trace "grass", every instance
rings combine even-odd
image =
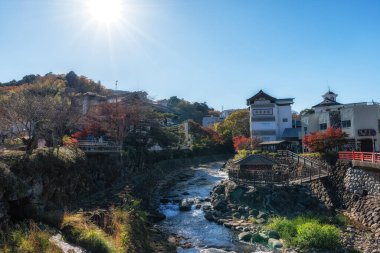
[[[311,152],[309,153],[301,153],[300,156],[310,158],[314,158],[318,159],[322,158],[322,154],[318,152]]]
[[[71,214],[64,214],[63,222],[61,228],[65,235],[68,240],[77,244],[92,252],[103,253],[110,253],[117,252],[115,246],[112,241],[112,238],[90,221],[83,213]]]
[[[146,252],[148,247],[147,238],[147,233],[145,227],[146,214],[139,209],[139,202],[133,202],[130,206],[123,208],[111,208],[107,211],[103,211],[95,212],[93,216],[81,212],[74,214],[65,213],[61,227],[61,228],[65,235],[66,239],[76,244],[81,246],[91,252],[98,253],[107,253],[120,252],[137,253]]]
[[[5,235],[1,236],[0,247],[0,252],[5,253],[33,253],[37,252],[42,253],[62,253],[61,249],[49,241],[50,237],[52,236],[49,232],[42,230],[34,223],[30,223],[29,225],[22,223],[21,225],[14,228],[9,231],[7,231]]]
[[[272,218],[266,228],[277,231],[280,235],[286,242],[287,246],[295,246],[299,247],[303,249],[313,248],[324,249],[335,249],[339,244],[341,234],[340,230],[336,226],[328,224],[322,223],[320,218],[301,216],[299,216],[293,219],[289,219],[282,217]]]

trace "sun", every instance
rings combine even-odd
[[[121,19],[122,9],[123,9],[122,0],[88,0],[87,5],[88,11],[92,19],[100,23],[109,24],[113,23],[117,23]]]

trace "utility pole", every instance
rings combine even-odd
[[[120,144],[119,137],[119,121],[118,117],[119,119],[118,110],[118,97],[117,90],[118,86],[118,82],[116,79],[115,86],[115,91],[116,99],[115,103],[116,111],[116,140],[117,144]]]

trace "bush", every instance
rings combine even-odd
[[[318,159],[322,158],[322,154],[318,152],[314,152],[312,153],[304,153],[300,154],[300,156],[310,158]]]
[[[270,222],[268,226],[269,229],[277,231],[280,234],[281,238],[289,242],[291,241],[294,236],[296,236],[297,232],[296,228],[295,223],[290,220],[289,220],[286,218],[277,217],[270,220]]]
[[[322,225],[318,223],[314,222],[308,222],[297,227],[297,235],[294,241],[297,246],[301,248],[309,248],[313,247],[323,249],[333,249],[337,247],[339,243],[340,237],[340,230],[332,225]]]
[[[321,223],[320,219],[312,217],[300,216],[290,220],[286,218],[280,217],[271,219],[267,227],[271,230],[275,230],[280,234],[281,238],[285,240],[287,245],[300,247],[301,248],[308,248],[333,249],[337,247],[339,243],[341,234],[339,229],[335,226]]]

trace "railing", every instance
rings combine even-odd
[[[305,157],[299,155],[295,153],[288,150],[279,150],[278,153],[280,156],[287,157],[291,158],[294,162],[297,162],[297,166],[303,165],[302,166],[301,171],[297,172],[295,176],[294,174],[291,178],[293,182],[301,183],[305,182],[309,182],[320,178],[329,175],[329,171],[330,171],[329,167],[324,164]]]
[[[368,152],[345,151],[346,152],[341,151],[343,152],[339,152],[339,159],[342,160],[353,160],[369,162],[374,163],[380,163],[380,153]]]
[[[86,153],[107,153],[120,152],[122,149],[121,145],[118,145],[115,143],[107,141],[97,142],[99,141],[91,141],[79,140],[78,143],[78,147],[84,151]]]
[[[243,170],[235,168],[229,168],[228,172],[229,178],[245,183],[256,185],[257,184],[274,184],[278,185],[299,184],[306,183],[325,177],[329,176],[329,167],[326,165],[305,157],[302,157],[290,151],[284,150],[279,150],[278,153],[282,158],[291,158],[285,160],[278,158],[274,160],[281,165],[272,166],[274,167],[270,170]]]

